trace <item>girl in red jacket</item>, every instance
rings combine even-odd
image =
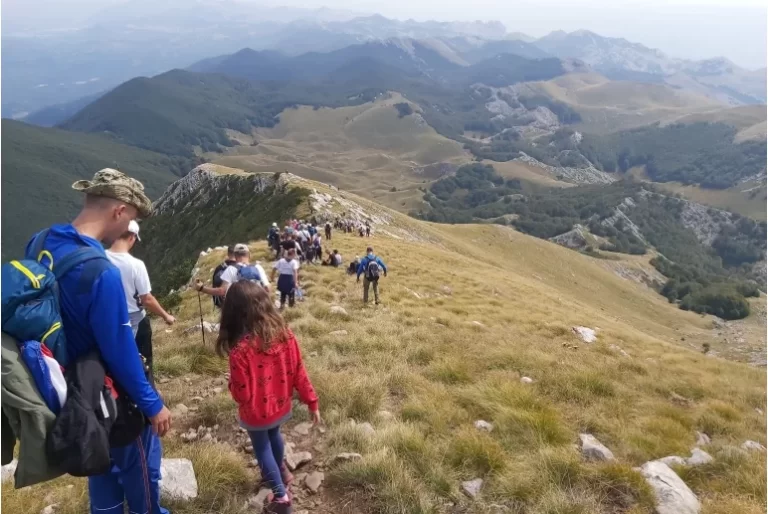
[[[249,281],[238,281],[229,288],[222,310],[217,352],[229,357],[230,374],[229,391],[239,407],[239,423],[249,433],[264,482],[270,483],[274,495],[265,512],[284,514],[292,512],[287,487],[293,478],[284,465],[284,445],[279,427],[291,418],[293,389],[297,390],[301,401],[308,405],[314,424],[321,422],[317,396],[305,370],[296,338],[274,306],[267,292],[261,286]]]

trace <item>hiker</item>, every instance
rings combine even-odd
[[[45,241],[35,238],[28,244],[26,255],[30,255],[41,241],[44,252],[41,263],[52,266],[79,249],[92,248],[104,255],[105,259],[94,259],[76,266],[58,280],[62,325],[66,338],[68,360],[70,364],[96,350],[113,380],[151,423],[141,429],[139,435],[130,445],[110,448],[112,469],[105,474],[88,477],[91,512],[102,514],[123,514],[126,500],[129,511],[138,513],[169,514],[160,506],[158,485],[162,450],[158,437],[166,434],[171,426],[171,413],[148,380],[131,328],[121,275],[117,267],[107,260],[102,245],[110,246],[128,231],[130,222],[139,216],[148,217],[152,211],[151,201],[145,196],[142,184],[118,171],[107,168],[96,172],[92,180],[81,180],[74,183],[72,188],[85,194],[83,208],[71,224],[54,225],[46,232],[38,233]]]
[[[280,293],[280,310],[284,308],[287,297],[290,308],[295,306],[295,295],[296,291],[299,287],[298,271],[300,266],[295,250],[290,250],[286,252],[286,256],[275,263],[272,272],[272,280],[274,281],[276,273],[279,273],[277,284],[277,289]]]
[[[330,241],[332,238],[332,227],[330,222],[326,222],[325,227],[325,236],[326,240]]]
[[[342,257],[339,253],[337,249],[334,249],[332,253],[330,252],[328,253],[328,257],[327,261],[323,261],[322,265],[337,267],[341,266],[343,262]]]
[[[276,222],[273,222],[271,227],[268,233],[268,242],[269,246],[276,254],[275,259],[279,258],[280,250],[280,232]]]
[[[355,275],[360,264],[360,258],[356,255],[354,259],[347,268],[347,274],[349,275]]]
[[[314,425],[321,422],[317,395],[304,368],[298,342],[280,314],[276,311],[270,296],[262,289],[248,282],[237,282],[230,290],[221,315],[219,336],[216,345],[218,355],[228,356],[230,373],[229,388],[232,397],[238,405],[239,426],[248,431],[260,470],[262,483],[273,490],[264,512],[279,514],[292,513],[291,496],[288,489],[294,478],[284,463],[284,442],[279,428],[292,417],[292,404],[293,390],[297,391],[301,401],[307,405]]]
[[[212,285],[215,289],[221,287],[222,283],[221,275],[227,268],[236,264],[236,260],[234,254],[234,245],[229,245],[227,248],[227,256],[224,261],[217,266],[214,270],[212,278]],[[220,309],[223,304],[225,296],[223,295],[214,295],[212,299],[214,306]]]
[[[361,260],[357,270],[357,281],[360,282],[360,275],[364,273],[364,283],[363,281],[364,291],[363,302],[368,304],[369,289],[372,284],[373,288],[375,303],[377,306],[379,303],[378,282],[381,271],[386,278],[387,274],[387,268],[381,259],[374,254],[373,248],[369,246],[366,252],[366,256]]]
[[[140,353],[145,359],[150,383],[154,386],[153,366],[152,329],[150,320],[146,315],[146,309],[162,318],[167,325],[173,325],[176,319],[166,311],[151,293],[151,286],[147,270],[143,261],[134,257],[129,253],[137,241],[141,241],[139,235],[139,225],[135,220],[131,220],[127,231],[118,238],[106,252],[108,259],[119,269],[125,294],[129,318],[133,334]]]
[[[314,254],[317,256],[318,260],[322,260],[322,238],[318,232],[313,238],[311,245],[314,250]]]
[[[198,279],[196,283],[195,289],[199,292],[213,296],[221,296],[225,297],[229,288],[235,283],[239,281],[252,281],[260,284],[268,292],[270,284],[263,267],[258,263],[250,264],[250,251],[247,245],[243,244],[237,244],[234,248],[235,263],[227,267],[220,276],[221,280],[221,285],[217,287],[211,287],[205,286],[203,282]]]
[[[364,227],[361,224],[358,228],[359,235],[361,238],[364,237],[365,233]]]
[[[365,227],[366,237],[370,237],[371,229],[369,222],[366,221],[365,223]]]

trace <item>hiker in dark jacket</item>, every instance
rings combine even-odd
[[[372,247],[367,247],[367,254],[361,261],[357,269],[357,281],[359,282],[361,274],[364,274],[364,295],[363,300],[367,305],[370,285],[373,285],[375,304],[379,304],[378,282],[381,271],[386,278],[387,274],[387,268],[381,259],[375,255]]]
[[[148,381],[132,331],[119,270],[107,260],[94,278],[90,289],[83,290],[83,274],[88,262],[76,267],[59,280],[62,324],[66,337],[69,363],[97,349],[109,373],[150,421],[133,444],[110,449],[113,468],[108,474],[88,477],[91,512],[102,514],[123,514],[126,500],[129,511],[138,513],[169,514],[159,503],[160,466],[162,450],[158,435],[163,436],[171,427],[171,414],[161,398]],[[72,223],[52,226],[43,245],[53,265],[80,248],[91,247],[103,253],[103,244],[108,246],[128,230],[129,222],[139,216],[148,217],[151,213],[151,202],[144,194],[142,184],[114,169],[104,169],[96,173],[92,181],[82,180],[74,183],[72,188],[85,193],[84,207]],[[48,256],[41,261],[48,265]]]
[[[332,227],[330,223],[331,222],[326,222],[325,227],[325,234],[326,240],[330,241],[332,238]]]

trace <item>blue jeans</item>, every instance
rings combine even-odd
[[[152,430],[151,426],[147,426],[133,444],[124,447],[112,448],[110,452],[112,464],[111,471],[102,475],[89,477],[90,514],[123,514],[126,500],[131,514],[169,514],[168,510],[161,507],[159,501],[159,487],[162,447],[159,438]]]
[[[286,495],[286,490],[282,477],[280,469],[284,458],[284,446],[283,439],[280,433],[280,426],[265,430],[249,430],[248,432],[253,445],[254,453],[259,465],[262,476],[262,480],[271,484],[272,490],[276,497],[280,497]]]

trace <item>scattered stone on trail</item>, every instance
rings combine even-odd
[[[252,443],[248,442],[250,443],[245,444],[243,448],[243,450],[247,453],[253,453],[253,447]]]
[[[307,510],[299,510],[301,511],[296,511],[295,514],[309,514],[309,511]]]
[[[475,428],[482,431],[491,432],[493,429],[493,425],[490,423],[486,421],[482,420],[476,420],[474,423]]]
[[[200,439],[202,443],[203,442],[211,442],[213,439],[213,437],[211,433],[209,433],[211,432],[207,433]]]
[[[213,393],[216,394],[220,394],[222,393],[224,389],[221,387],[214,387],[212,390]]]
[[[254,509],[258,512],[261,512],[269,496],[272,491],[268,488],[261,488],[256,495],[253,495],[248,498],[246,502],[245,509]]]
[[[323,472],[313,471],[307,475],[304,482],[307,488],[313,493],[317,493],[325,477]]]
[[[53,504],[49,505],[42,509],[40,514],[54,514],[56,513],[59,506],[58,502]]]
[[[368,422],[364,422],[357,425],[362,432],[367,436],[371,436],[375,434],[375,428]]]
[[[201,402],[203,401],[203,397],[199,396],[196,396],[191,398],[191,402],[195,402],[196,403]]]
[[[197,440],[198,438],[198,432],[194,429],[190,428],[187,432],[181,435],[180,438],[185,442],[193,442]]]
[[[388,421],[392,420],[395,418],[394,414],[389,411],[385,410],[382,410],[378,411],[377,415],[381,420]]]
[[[4,483],[13,480],[14,476],[18,463],[18,459],[13,459],[9,464],[3,465],[0,469],[0,475],[2,483]]]
[[[707,434],[697,431],[696,434],[697,438],[696,445],[698,446],[702,446],[707,445],[711,443],[711,439],[710,438]]]
[[[192,462],[188,459],[182,458],[174,459],[162,459],[161,464],[161,479],[159,483],[161,496],[162,495],[176,499],[187,500],[198,497],[198,486]]]
[[[615,460],[615,458],[611,451],[601,443],[592,434],[581,434],[579,435],[581,442],[581,450],[582,454],[587,460],[596,461],[610,461]]]
[[[686,460],[686,464],[690,466],[697,466],[707,464],[713,461],[713,457],[706,452],[697,447],[692,450],[692,455]]]
[[[312,453],[305,451],[293,453],[293,452],[286,453],[285,458],[286,463],[289,469],[293,471],[312,460]]]
[[[452,290],[449,286],[445,285],[441,287],[441,289],[444,294],[448,295],[452,295]]]
[[[211,323],[203,320],[202,329],[207,333],[219,332],[219,323]],[[201,324],[196,324],[184,330],[184,334],[191,334],[195,332],[199,332],[201,329]]]
[[[586,343],[590,343],[595,342],[597,338],[595,330],[587,327],[579,326],[572,327],[573,332],[577,335]]]
[[[330,312],[331,314],[344,315],[348,315],[347,311],[342,307],[337,305],[332,305],[330,308]]]
[[[671,467],[672,465],[684,466],[688,464],[685,458],[678,456],[668,456],[658,460]]]
[[[682,396],[675,392],[671,392],[669,399],[674,403],[683,406],[690,406],[693,402],[689,399]]]
[[[526,376],[522,376],[524,377],[521,377],[520,382],[526,384],[531,384],[535,381],[531,378]]]
[[[255,459],[251,459],[253,460],[249,461],[248,466],[250,468],[258,468],[259,466],[258,461]]]
[[[613,344],[609,345],[609,349],[615,352],[620,354],[621,356],[629,358],[630,356],[627,352],[617,345]]]
[[[742,449],[749,451],[766,451],[766,449],[761,443],[750,440],[746,440],[741,446]]]
[[[485,327],[485,325],[479,321],[475,321],[477,320],[470,322],[474,325],[480,327]]]
[[[481,478],[477,478],[472,480],[462,482],[461,486],[464,493],[471,498],[475,499],[479,494],[483,484],[483,480]]]
[[[317,351],[312,351],[314,352],[310,352],[309,355],[311,357],[318,357],[318,355],[319,355]]]
[[[679,476],[666,464],[660,461],[651,461],[644,464],[639,470],[653,490],[656,498],[656,514],[699,514],[701,507],[697,497]]]
[[[334,331],[329,333],[330,336],[335,336],[337,337],[346,336],[348,335],[348,331],[346,330],[337,330],[339,331]]]
[[[188,413],[189,412],[189,408],[185,405],[180,403],[176,405],[173,409],[174,413],[182,416]]]
[[[157,383],[161,384],[165,384],[170,382],[171,379],[166,377],[162,377],[157,379]]]
[[[298,424],[293,428],[293,432],[298,435],[305,436],[309,435],[312,428],[312,423],[307,422],[303,422]]]
[[[763,414],[764,416],[764,412],[763,410],[759,408],[755,408],[755,412],[762,416]]]
[[[345,452],[336,455],[333,459],[334,462],[349,461],[354,461],[362,459],[362,455],[358,453],[353,453]]]

